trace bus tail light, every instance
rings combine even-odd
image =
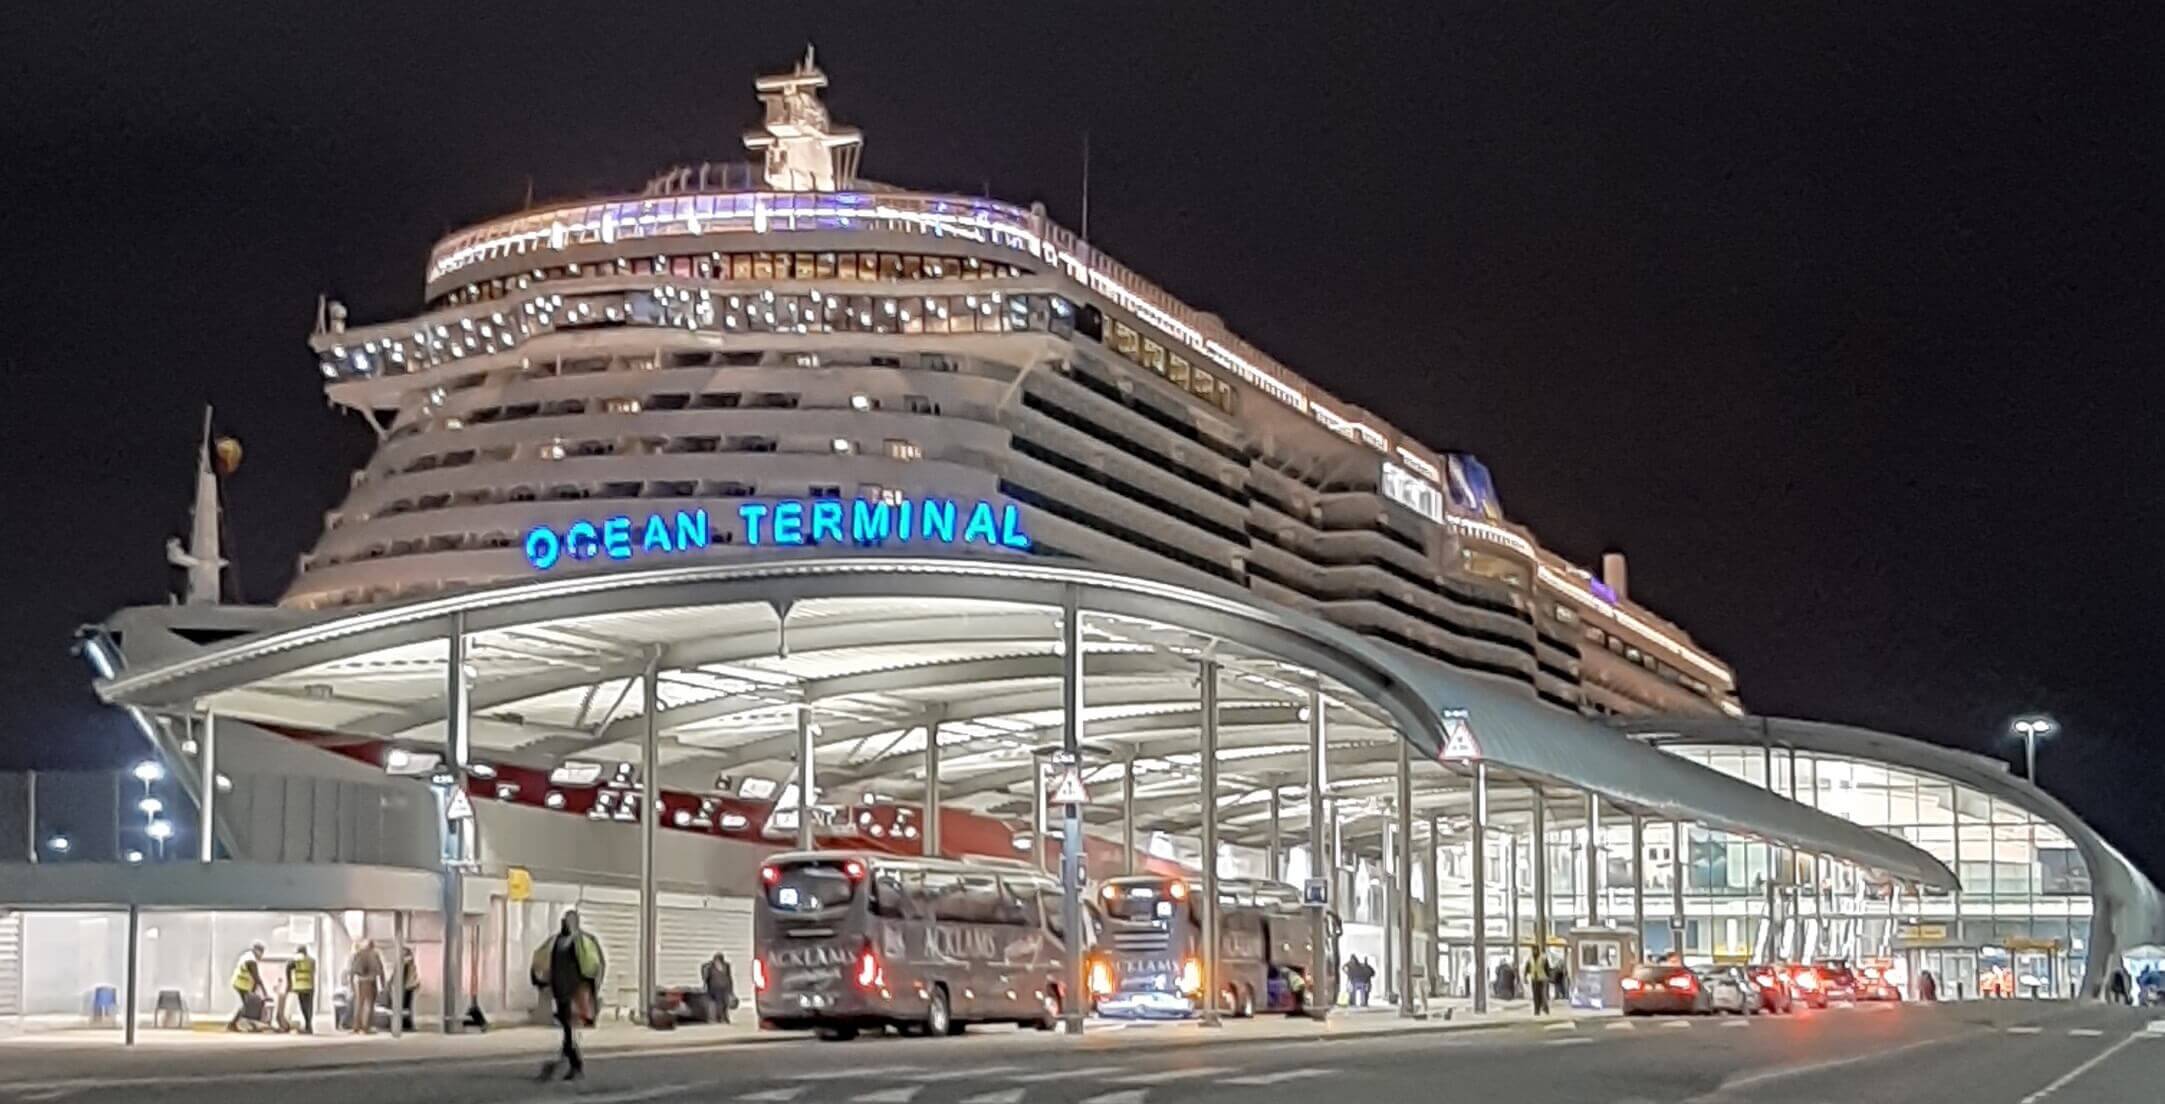
[[[763,958],[754,957],[752,961],[752,969],[755,994],[763,993],[767,990],[769,983],[768,973]]]
[[[1190,956],[1182,962],[1179,978],[1179,986],[1183,994],[1193,996],[1200,993],[1202,986],[1202,979],[1199,959]]]
[[[868,940],[858,954],[855,965],[855,981],[859,988],[872,989],[881,987],[885,985],[884,972],[877,954]]]
[[[844,862],[843,869],[845,876],[853,883],[863,880],[867,872],[865,864],[857,859],[851,859]]]
[[[776,884],[780,877],[780,868],[770,865],[765,865],[761,867],[760,876],[763,885],[772,886]]]
[[[1170,883],[1168,890],[1169,896],[1175,900],[1185,899],[1188,893],[1188,887],[1184,881],[1175,880]]]
[[[1108,963],[1102,959],[1097,959],[1090,962],[1088,976],[1088,990],[1094,996],[1102,997],[1112,995],[1112,977]]]

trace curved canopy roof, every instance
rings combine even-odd
[[[1441,761],[1446,712],[1465,716],[1501,789],[1515,782],[1586,789],[1636,813],[1687,820],[1836,856],[1907,882],[1951,888],[1954,876],[1923,851],[1623,738],[1605,727],[1523,697],[1516,687],[1454,669],[1306,615],[1225,594],[1083,568],[941,559],[857,557],[616,572],[497,587],[264,629],[199,648],[175,645],[203,613],[176,606],[125,611],[110,624],[137,662],[98,685],[105,700],[161,713],[211,709],[233,717],[429,746],[442,742],[448,635],[463,626],[476,752],[508,761],[634,756],[646,712],[640,677],[650,664],[662,671],[656,723],[666,736],[659,766],[669,784],[707,790],[719,774],[786,781],[798,709],[810,705],[819,719],[819,779],[906,792],[937,725],[944,798],[1009,813],[1035,776],[1031,756],[1059,741],[1058,619],[1069,600],[1084,614],[1086,739],[1102,753],[1095,782],[1136,761],[1140,810],[1158,830],[1184,832],[1203,814],[1196,778],[1196,663],[1207,653],[1222,667],[1219,818],[1235,839],[1255,837],[1271,793],[1299,792],[1307,736],[1302,710],[1313,687],[1327,702],[1331,797],[1377,822],[1396,769],[1400,733],[1411,746],[1419,817],[1464,816],[1468,784]]]
[[[2057,799],[2026,780],[2014,776],[2003,761],[1875,730],[1826,722],[1774,717],[1728,718],[1664,717],[1635,719],[1620,726],[1628,733],[1662,742],[1787,747],[1892,765],[1943,778],[2008,802],[2056,826],[2075,844],[2089,873],[2094,901],[2090,989],[2113,952],[2165,944],[2165,896],[2131,861]]]

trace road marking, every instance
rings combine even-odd
[[[1615,1031],[1628,1031],[1635,1030],[1637,1025],[1628,1021],[1617,1021],[1604,1025],[1604,1030]]]
[[[2041,1032],[2041,1027],[2034,1025],[2015,1025],[2006,1029],[2008,1034],[2019,1035],[2034,1035]]]
[[[2068,1030],[2068,1035],[2072,1037],[2100,1037],[2103,1033],[2102,1029],[2088,1028],[2077,1028]]]
[[[1574,1030],[1576,1026],[1575,1022],[1567,1020],[1543,1025],[1543,1030],[1550,1031],[1565,1031]]]
[[[972,1078],[990,1078],[1022,1069],[1022,1067],[1011,1065],[996,1065],[992,1066],[936,1071],[930,1071],[905,1075],[906,1080],[925,1082],[932,1082]]]
[[[1080,1104],[1143,1104],[1147,1094],[1145,1090],[1125,1090],[1101,1094],[1084,1099]]]
[[[2041,1089],[2023,1098],[2020,1104],[2036,1104],[2072,1082],[2142,1036],[2141,1034],[2130,1034],[2129,1036],[2112,1045]]]
[[[2151,1021],[2147,1024],[2145,1029],[2146,1033],[2156,1035],[2165,1035],[2165,1019],[2156,1019]]]
[[[894,1075],[899,1076],[917,1072],[923,1068],[915,1065],[891,1065],[860,1068],[834,1069],[797,1072],[780,1075],[783,1079],[797,1081],[843,1080]]]
[[[1022,1083],[1036,1083],[1075,1078],[1095,1077],[1109,1074],[1125,1072],[1128,1067],[1115,1065],[1098,1065],[1027,1074],[1015,1075],[1004,1079]]]
[[[705,1083],[682,1083],[608,1093],[589,1095],[582,1094],[579,1098],[584,1104],[624,1104],[655,1099],[706,1087]]]
[[[1590,1045],[1594,1042],[1591,1038],[1576,1036],[1571,1037],[1548,1040],[1546,1046]]]
[[[1014,1088],[978,1094],[964,1099],[959,1104],[1020,1104],[1027,1090],[1020,1088]]]
[[[1920,1040],[1889,1049],[1816,1062],[1767,1070],[1725,1080],[1714,1093],[1705,1094],[1693,1100],[1708,1100],[1726,1092],[1770,1081],[1837,1068],[1896,1055],[1950,1042],[1975,1038],[1971,1033],[1958,1033],[1952,1035]]]
[[[1136,1085],[1152,1085],[1211,1076],[1232,1072],[1230,1067],[1205,1066],[1182,1069],[1166,1070],[1153,1073],[1136,1074],[1107,1079],[1112,1083]]]
[[[924,1089],[923,1085],[910,1085],[881,1090],[860,1095],[850,1098],[855,1104],[907,1104]]]
[[[1690,1021],[1681,1019],[1672,1019],[1663,1021],[1662,1027],[1672,1029],[1680,1029],[1689,1028],[1691,1025]]]
[[[781,1104],[793,1100],[804,1092],[803,1086],[791,1086],[772,1089],[740,1096],[735,1099],[745,1102],[764,1102],[764,1104]]]
[[[1250,1086],[1261,1086],[1274,1085],[1296,1080],[1329,1075],[1337,1071],[1327,1068],[1300,1068],[1268,1074],[1253,1075],[1223,1079],[1219,1084]]]
[[[1721,1026],[1725,1028],[1745,1028],[1749,1026],[1749,1019],[1733,1019],[1722,1021]]]

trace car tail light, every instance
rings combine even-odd
[[[1103,959],[1090,962],[1088,981],[1089,991],[1096,996],[1109,996],[1112,992],[1112,976],[1109,966]]]
[[[1104,899],[1109,902],[1117,899],[1119,891],[1117,886],[1109,884],[1102,886],[1101,894]]]
[[[866,875],[866,867],[864,863],[855,859],[849,859],[843,865],[843,870],[847,878],[853,883],[862,880]]]
[[[1777,988],[1777,981],[1774,975],[1770,974],[1760,974],[1754,976],[1754,981],[1762,988],[1771,990]]]
[[[1174,881],[1170,884],[1168,892],[1171,898],[1175,900],[1184,900],[1188,893],[1188,888],[1183,881]]]
[[[1697,987],[1697,981],[1691,974],[1679,974],[1670,977],[1664,982],[1667,986],[1680,992],[1693,992]]]
[[[763,993],[767,990],[769,983],[768,973],[763,959],[755,957],[752,962],[753,981],[755,994]]]
[[[1815,971],[1807,970],[1799,970],[1795,976],[1796,983],[1800,989],[1807,991],[1816,990],[1819,986],[1819,980]]]
[[[762,866],[760,874],[761,880],[764,885],[771,886],[778,882],[780,875],[780,869],[770,865]]]
[[[1643,988],[1643,984],[1639,979],[1628,977],[1621,979],[1620,984],[1621,989],[1625,992],[1637,992]]]
[[[870,989],[885,985],[884,973],[881,963],[871,944],[867,942],[860,951],[855,963],[855,982],[861,988]]]
[[[1180,989],[1184,994],[1192,996],[1199,993],[1202,987],[1202,980],[1199,959],[1190,956],[1182,962],[1179,980]]]

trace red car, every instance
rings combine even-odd
[[[1858,998],[1858,978],[1846,959],[1826,959],[1816,963],[1822,987],[1829,1000],[1854,1000]]]
[[[1890,1001],[1899,1002],[1904,998],[1894,983],[1887,967],[1867,963],[1856,971],[1855,999],[1862,1001]]]
[[[1642,964],[1620,982],[1623,1015],[1674,1014],[1706,1014],[1712,1012],[1712,997],[1707,987],[1693,970],[1685,966],[1673,964]]]
[[[1791,964],[1778,969],[1786,972],[1793,1000],[1809,1007],[1825,1009],[1828,1005],[1828,994],[1819,969],[1809,964]]]
[[[1746,974],[1760,997],[1762,1011],[1770,1013],[1786,1013],[1792,1011],[1796,999],[1793,995],[1791,979],[1784,973],[1784,967],[1773,965],[1753,965],[1745,968]]]

